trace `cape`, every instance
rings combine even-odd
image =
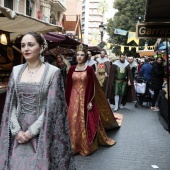
[[[101,87],[96,77],[95,76],[93,69],[89,66],[87,66],[87,72],[88,80],[86,88],[87,88],[85,96],[85,104],[84,108],[86,115],[85,113],[85,118],[87,133],[89,143],[92,143],[96,135],[98,128],[99,116],[105,129],[111,129],[116,128],[121,126],[123,116],[121,114],[117,114],[115,118],[109,104]],[[69,71],[67,77],[66,89],[65,92],[67,105],[69,106],[71,92],[72,86],[72,75],[75,70],[76,66],[72,66]],[[88,111],[87,109],[87,105],[91,101],[93,105],[93,109]]]
[[[127,92],[125,96],[124,96],[122,100],[122,104],[125,105],[127,101],[128,102],[136,101],[136,95],[135,91],[133,78],[131,70],[129,64],[126,64],[125,62],[125,67],[127,68],[128,72],[128,79],[130,80],[131,86],[127,86],[127,90],[126,90]],[[108,88],[107,97],[109,99],[110,103],[114,104],[114,91],[113,93],[114,86],[114,82],[116,75],[116,69],[118,66],[118,64],[112,64],[110,71],[109,78]]]
[[[73,155],[71,150],[71,146],[69,134],[67,115],[67,109],[64,94],[64,89],[63,82],[59,80],[63,79],[62,78],[59,69],[46,63],[46,68],[47,66],[45,80],[42,86],[42,91],[46,91],[46,96],[40,105],[44,108],[41,109],[44,110],[44,116],[43,125],[40,130],[36,153],[34,160],[35,164],[35,168],[33,169],[30,168],[29,170],[57,170],[55,169],[62,170],[75,170],[74,160]],[[16,86],[16,82],[15,78],[17,75],[14,68],[10,77],[8,85],[8,89],[5,103],[1,125],[0,130],[0,151],[1,149],[0,158],[0,170],[7,170],[9,158],[9,152],[11,135],[10,130],[10,121],[12,105]],[[50,72],[52,73],[50,76]],[[18,68],[18,66],[15,67]]]
[[[104,58],[99,57],[101,58],[97,58],[96,61],[101,64],[101,63],[110,62],[108,58],[104,57]]]
[[[87,60],[85,64],[88,66],[91,66],[96,64],[97,62],[95,60],[91,59],[92,60]]]

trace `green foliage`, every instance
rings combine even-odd
[[[130,46],[137,46],[137,44],[133,41],[127,44],[127,38],[129,37],[125,36],[116,34],[114,34],[114,30],[115,28],[124,30],[129,31],[135,32],[136,30],[136,24],[138,21],[143,22],[144,18],[145,11],[146,5],[145,6],[146,0],[115,0],[113,6],[114,8],[118,10],[118,11],[113,17],[108,20],[107,29],[107,31],[110,37],[109,42],[113,44],[125,45]],[[136,49],[131,48],[133,49],[130,52],[129,49],[125,48],[125,54],[127,55],[139,56],[136,52]],[[120,46],[115,46],[113,51],[117,56],[120,52]],[[139,42],[139,46],[144,46],[144,40],[141,39]],[[154,44],[152,40],[149,40],[149,44],[147,45],[152,45]],[[140,16],[140,21],[139,19]]]
[[[98,6],[99,13],[100,11],[103,15],[106,10],[107,12],[108,7],[108,3],[107,0],[101,0]]]

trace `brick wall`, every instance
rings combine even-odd
[[[82,15],[82,1],[80,0],[67,0],[66,3],[66,10],[64,14],[67,15]]]

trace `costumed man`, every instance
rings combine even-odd
[[[136,61],[135,61],[133,56],[129,56],[127,59],[127,60],[129,63],[132,73],[133,78],[134,80],[137,75],[138,69],[137,70],[138,65]]]
[[[97,68],[96,64],[97,62],[96,61],[92,59],[92,56],[91,51],[88,51],[87,53],[88,57],[86,62],[85,65],[90,66],[93,68],[94,72],[96,72],[96,66]]]
[[[110,68],[110,63],[109,59],[105,57],[106,53],[103,49],[100,53],[100,57],[96,59],[97,63],[97,77],[99,82],[105,93],[106,96],[107,94],[108,84],[108,80]]]
[[[130,102],[135,101],[136,98],[135,93],[134,84],[132,74],[129,63],[125,60],[126,56],[123,54],[121,54],[118,61],[113,62],[113,63],[110,70],[109,79],[108,91],[107,95],[109,99],[111,104],[115,104],[114,112],[115,110],[116,112],[119,108],[123,108],[123,106],[127,103],[125,102]]]

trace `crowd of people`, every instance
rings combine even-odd
[[[158,57],[151,65],[147,57],[145,57],[145,63],[139,68],[139,63],[131,56],[126,57],[122,52],[116,61],[109,60],[105,50],[102,50],[98,58],[94,58],[86,46],[81,44],[76,47],[75,55],[76,57],[76,65],[71,65],[68,60],[61,55],[56,55],[56,60],[51,64],[41,61],[40,57],[44,49],[44,39],[41,34],[33,32],[29,32],[22,37],[21,44],[21,51],[27,63],[15,66],[10,77],[4,110],[0,130],[0,170],[8,169],[9,170],[36,170],[41,169],[45,170],[49,169],[54,170],[58,169],[67,170],[75,170],[74,159],[74,155],[79,154],[86,156],[92,154],[101,145],[112,146],[117,142],[110,138],[106,135],[106,129],[111,129],[118,128],[122,125],[123,115],[116,112],[125,106],[126,102],[131,102],[136,101],[136,95],[134,83],[136,76],[141,76],[146,78],[154,92],[151,108],[153,111],[157,111],[156,101],[163,83],[163,78],[165,73],[163,63],[163,57]],[[109,104],[115,104],[114,113]]]

